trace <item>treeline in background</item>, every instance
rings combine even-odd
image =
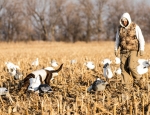
[[[105,0],[0,0],[0,41],[8,41],[6,42],[15,41],[32,41],[36,40],[51,41],[58,41],[73,42],[82,41],[89,42],[95,40],[95,41],[106,40],[115,40],[115,36],[117,28],[119,25],[119,20],[121,16],[124,12],[128,12],[131,16],[132,21],[133,21],[139,25],[146,41],[150,41],[149,39],[150,35],[150,6],[146,0]]]

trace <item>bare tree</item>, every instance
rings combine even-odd
[[[94,3],[94,9],[93,13],[94,19],[94,29],[93,27],[94,33],[92,33],[97,35],[96,39],[97,37],[96,41],[97,40],[103,39],[101,37],[101,33],[102,35],[104,33],[104,29],[103,25],[104,27],[103,23],[106,11],[105,8],[107,4],[107,0],[95,0]]]
[[[57,29],[60,29],[60,26],[63,24],[59,23],[62,21],[62,12],[64,8],[63,4],[64,4],[66,0],[51,0],[50,5],[50,13],[49,11],[48,15],[50,19],[50,20],[49,24],[50,22],[49,26],[50,30],[51,40],[53,40],[53,41],[57,39],[58,38],[54,38],[56,37],[58,33],[55,32],[59,30]]]
[[[3,32],[4,34],[3,28],[3,24],[4,10],[5,9],[7,2],[7,0],[1,0],[0,3],[0,30],[1,36],[0,34],[1,37],[0,38],[3,39]]]
[[[12,2],[8,1],[4,9],[3,10],[2,24],[3,30],[2,30],[4,35],[4,39],[7,41],[10,41],[17,40],[20,34],[22,33],[23,19],[24,15],[23,17],[22,6],[22,1],[15,1],[15,0]]]
[[[82,16],[86,19],[84,19],[85,21],[85,28],[84,28],[86,32],[86,42],[89,42],[91,37],[91,29],[92,31],[91,26],[91,22],[93,18],[92,16],[94,15],[92,15],[93,9],[94,8],[92,2],[89,0],[79,0],[81,6],[80,7],[82,12],[84,16]]]
[[[150,14],[147,12],[150,12],[150,8],[149,4],[148,4],[145,2],[141,1],[136,4],[138,7],[135,8],[135,12],[136,11],[134,15],[132,16],[135,22],[139,25],[141,29],[143,34],[146,41],[150,41],[149,37],[150,39],[150,32],[149,34],[150,28]]]
[[[113,2],[115,1],[111,1],[109,0],[109,5],[108,3],[107,11],[108,11],[106,15],[106,21],[105,25],[106,37],[107,40],[115,40],[115,37],[117,29],[119,25],[119,21],[121,17],[122,14],[126,12],[128,12],[131,16],[132,17],[134,18],[136,9],[135,12],[133,9],[135,8],[134,3],[134,1],[126,0],[127,1],[121,0]]]
[[[47,12],[49,12],[50,6],[49,8],[50,2],[50,0],[27,0],[27,11],[30,16],[31,16],[30,19],[31,21],[32,19],[32,23],[36,30],[35,30],[39,36],[40,34],[42,39],[42,40],[47,41],[49,37],[48,35],[47,26],[47,22],[49,22],[49,17],[47,17]]]
[[[66,5],[62,13],[61,18],[62,27],[62,31],[64,35],[65,40],[68,41],[75,42],[79,40],[81,40],[82,32],[83,28],[82,30],[82,24],[80,16],[80,8],[79,10],[78,5],[72,2],[70,2],[67,4]]]
[[[84,41],[89,42],[94,35],[97,41],[106,38],[106,40],[114,40],[117,28],[119,25],[119,21],[121,16],[124,12],[128,12],[131,16],[132,21],[136,22],[141,28],[146,41],[150,36],[149,32],[150,24],[150,15],[146,12],[150,12],[150,6],[147,5],[146,2],[141,1],[137,2],[128,0],[124,1],[124,0],[115,1],[109,0],[79,0],[75,1],[61,0],[25,0],[27,1],[19,0],[20,1],[12,0],[0,0],[0,39],[8,41],[27,40],[38,40],[38,39],[47,41],[48,40],[57,41],[61,40],[74,42],[79,41]]]

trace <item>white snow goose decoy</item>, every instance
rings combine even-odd
[[[7,95],[5,94],[9,93],[8,89],[4,87],[1,87],[0,90],[0,95]]]
[[[109,78],[110,80],[113,76],[113,74],[109,63],[106,63],[103,67],[103,74],[107,81],[108,80],[109,82]]]
[[[91,61],[89,61],[83,64],[87,67],[87,68],[91,70],[95,68],[95,66],[93,62]]]
[[[20,67],[19,66],[14,64],[11,62],[5,62],[5,64],[8,70],[8,72],[11,72],[11,69],[14,69],[12,68],[20,70]]]
[[[8,72],[12,77],[14,77],[15,80],[19,79],[23,76],[20,71],[20,67],[10,62],[5,62]]]
[[[121,62],[120,58],[119,57],[115,57],[115,64],[120,64]]]
[[[150,65],[149,60],[141,59],[138,60],[139,65],[137,67],[137,71],[140,75],[144,74],[148,72],[148,68]]]
[[[76,61],[78,60],[73,59],[70,61],[71,65],[72,65],[78,62]]]
[[[31,64],[31,65],[36,67],[37,66],[39,65],[39,59],[37,57]]]
[[[93,83],[87,90],[89,93],[91,90],[96,91],[104,91],[106,86],[106,85],[109,83],[102,80],[99,78],[97,78]]]
[[[109,59],[107,58],[105,59],[101,62],[104,66],[106,63],[111,64],[113,62]]]
[[[54,67],[58,67],[58,64],[56,60],[52,60],[51,62],[51,66]]]
[[[19,70],[16,70],[16,74],[14,75],[14,79],[17,80],[18,80],[22,79],[23,75]]]
[[[11,97],[9,93],[9,90],[7,88],[3,87],[1,87],[0,90],[0,96],[4,96],[8,97],[10,102],[13,103],[14,103],[14,102]]]
[[[113,72],[117,75],[121,75],[121,68],[120,67],[118,68]]]

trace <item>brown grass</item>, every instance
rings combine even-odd
[[[98,75],[100,78],[105,80],[102,74],[102,66],[101,61],[105,58],[109,58],[113,61],[115,57],[114,54],[114,42],[109,42],[75,43],[75,44],[58,42],[59,43],[51,42],[29,42],[27,43],[0,43],[1,48],[0,53],[0,74],[0,86],[9,88],[10,92],[10,98],[12,98],[13,102],[9,100],[9,98],[1,95],[0,104],[0,114],[5,115],[11,114],[18,115],[16,114],[22,115],[26,114],[27,115],[82,115],[112,115],[110,114],[118,115],[122,114],[126,115],[128,114],[137,115],[148,114],[150,110],[149,89],[143,90],[131,86],[132,92],[124,91],[120,81],[118,80],[116,83],[117,76],[114,76],[110,86],[103,94],[87,93],[87,88],[95,79]],[[50,94],[46,94],[39,96],[38,94],[32,93],[31,94],[27,93],[23,95],[18,95],[17,87],[19,82],[12,79],[7,73],[4,68],[5,67],[4,63],[7,61],[11,61],[15,64],[20,66],[24,78],[28,74],[34,70],[40,69],[44,67],[50,66],[50,60],[55,59],[59,64],[64,63],[63,69],[59,72],[59,76],[54,79],[55,80],[50,82],[54,92]],[[87,61],[93,61],[96,66],[95,71],[89,70],[82,64]],[[150,59],[149,50],[150,52],[150,45],[146,43],[145,50],[145,55],[141,58],[146,58]],[[31,67],[31,62],[38,57],[40,65],[37,67]],[[149,84],[150,72],[142,76],[146,79],[146,88]],[[71,65],[69,61],[76,58],[77,62],[75,65]],[[115,64],[112,64],[112,69],[115,70]]]

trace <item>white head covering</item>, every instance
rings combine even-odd
[[[128,25],[126,27],[128,27],[129,26],[131,22],[131,18],[129,14],[129,12],[128,14],[127,12],[123,14],[120,19],[120,25],[123,27],[125,27],[122,23],[122,21],[121,20],[125,18],[128,20]]]

